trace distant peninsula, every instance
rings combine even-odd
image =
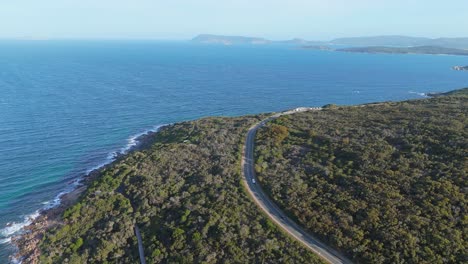
[[[283,44],[307,46],[331,46],[336,45],[341,46],[364,47],[374,46],[397,47],[422,47],[426,46],[443,47],[457,49],[468,50],[468,38],[427,38],[419,37],[401,36],[397,35],[393,36],[381,36],[359,37],[341,38],[325,41],[307,40],[299,38],[295,38],[288,40],[282,40],[276,41],[258,37],[234,36],[207,34],[201,34],[192,39],[192,42],[201,43],[230,45],[243,44]]]
[[[406,47],[398,47],[376,46],[372,46],[370,47],[354,47],[350,48],[338,49],[337,51],[345,52],[368,53],[375,53],[398,54],[420,54],[441,55],[457,55],[468,56],[468,50],[459,49],[442,47],[438,46],[428,46]]]
[[[416,37],[393,35],[388,36],[381,36],[359,37],[341,38],[335,39],[329,42],[335,45],[360,46],[379,46],[402,47],[409,47],[432,46],[445,47],[449,48],[462,49],[468,49],[468,38],[465,37],[461,38],[432,38]]]
[[[263,38],[252,37],[236,36],[225,36],[215,35],[205,34],[201,34],[192,39],[193,42],[196,42],[208,44],[221,44],[225,45],[244,44],[267,44],[271,43],[271,41]]]
[[[457,71],[468,71],[468,66],[454,66],[453,69]]]
[[[193,38],[191,41],[196,43],[209,44],[235,45],[242,45],[251,44],[255,45],[274,44],[297,45],[323,45],[327,42],[315,41],[309,41],[302,39],[298,38],[294,38],[289,40],[284,40],[276,41],[270,40],[263,38],[257,37],[235,36],[216,35],[208,34],[202,34]]]
[[[334,51],[334,49],[329,46],[321,45],[306,45],[301,47],[302,49],[315,50],[330,51]]]

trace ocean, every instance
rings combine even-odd
[[[72,190],[78,179],[92,169],[112,160],[114,153],[124,151],[134,144],[137,135],[156,128],[160,125],[210,116],[232,116],[284,110],[302,106],[320,106],[330,103],[349,105],[369,102],[423,98],[427,92],[442,92],[468,86],[468,73],[451,70],[451,66],[468,64],[467,57],[454,56],[361,54],[306,50],[291,46],[226,46],[193,44],[188,42],[126,41],[0,41],[0,263],[6,263],[14,249],[10,243],[11,236],[20,232],[22,227],[38,214],[38,210],[57,205],[59,194]]]

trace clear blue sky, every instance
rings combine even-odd
[[[274,39],[284,39],[298,37],[314,40],[326,40],[337,37],[398,34],[405,35],[435,37],[468,37],[468,0],[288,0],[0,0],[0,38],[144,38],[167,39],[186,39],[200,33],[258,36]]]

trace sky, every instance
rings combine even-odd
[[[328,40],[339,37],[385,35],[402,35],[426,37],[468,37],[468,0],[282,0],[39,0],[0,0],[0,38],[63,39],[71,38],[84,39],[189,39],[200,33],[265,37],[273,40],[288,39],[297,37],[312,40]]]

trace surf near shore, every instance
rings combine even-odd
[[[105,162],[87,171],[86,175],[77,180],[73,184],[73,189],[62,192],[52,201],[48,203],[44,208],[40,209],[26,219],[23,226],[18,234],[11,237],[9,242],[17,248],[15,253],[10,258],[10,263],[37,263],[40,255],[39,244],[43,237],[46,231],[57,226],[62,225],[62,216],[65,210],[77,202],[81,196],[86,190],[90,183],[100,176],[101,171],[131,152],[141,150],[151,145],[154,141],[153,137],[159,130],[167,125],[154,126],[154,128],[132,136],[127,141],[127,145],[119,150],[110,154]]]

